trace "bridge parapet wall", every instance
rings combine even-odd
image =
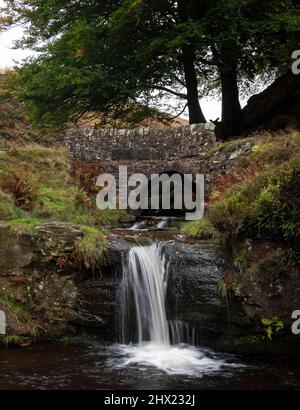
[[[76,160],[92,162],[111,161],[145,161],[174,161],[187,158],[199,157],[203,157],[211,147],[215,146],[216,140],[213,123],[199,124],[174,128],[139,128],[127,130],[123,129],[81,128],[76,128],[68,130],[66,137],[66,144],[72,159]]]

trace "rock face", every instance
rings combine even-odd
[[[247,248],[237,244],[235,250],[242,249],[245,261],[245,266],[241,268],[235,267],[236,273],[236,277],[232,285],[235,295],[242,299],[244,310],[249,318],[259,326],[262,318],[272,318],[276,317],[282,320],[285,326],[285,333],[291,335],[292,312],[298,309],[299,304],[300,284],[300,272],[298,267],[292,264],[290,265],[284,260],[287,250],[274,241],[260,240],[253,241],[247,240]]]
[[[51,337],[73,333],[80,328],[88,328],[92,331],[96,330],[100,337],[112,340],[114,331],[114,313],[115,293],[118,281],[114,271],[120,264],[122,250],[115,251],[111,249],[111,260],[108,267],[104,262],[97,272],[84,274],[71,264],[66,266],[66,261],[72,260],[76,241],[83,237],[83,233],[80,226],[67,223],[48,223],[37,227],[34,235],[24,234],[17,234],[8,227],[0,227],[0,309],[6,313],[8,333],[25,336],[36,332],[45,337]]]
[[[223,331],[226,319],[226,309],[218,294],[218,284],[224,272],[224,262],[212,244],[204,242],[193,245],[183,244],[177,244],[173,250],[169,270],[169,274],[167,298],[168,317],[172,320],[177,320],[188,323],[197,329],[199,337],[199,342],[204,343],[218,336]]]
[[[285,75],[279,78],[265,90],[261,93],[253,96],[249,99],[248,103],[243,110],[243,115],[247,126],[252,129],[276,130],[280,129],[284,129],[288,127],[296,129],[300,129],[300,75],[294,75],[291,71]]]
[[[172,320],[176,320],[187,324],[196,331],[196,341],[202,345],[211,346],[217,346],[221,339],[226,335],[229,339],[238,335],[244,335],[249,329],[249,321],[238,298],[229,301],[221,297],[219,289],[219,285],[225,271],[225,261],[221,252],[214,244],[208,241],[202,241],[195,244],[176,244],[173,250],[170,264],[167,297],[167,303],[168,317]]]
[[[107,341],[115,341],[118,324],[116,323],[119,309],[117,293],[122,275],[122,258],[131,245],[127,241],[111,235],[108,239],[109,245],[109,255],[96,272],[80,271],[72,263],[76,241],[81,239],[84,234],[80,226],[68,223],[47,223],[37,227],[34,234],[18,234],[8,227],[0,227],[1,266],[0,271],[0,307],[6,314],[9,333],[25,336],[38,332],[43,337],[55,337],[83,332],[93,333]],[[212,244],[205,242],[193,245],[177,243],[170,248],[170,263],[167,300],[168,318],[183,322],[197,329],[199,342],[208,343],[220,337],[227,325],[226,307],[218,296],[218,283],[224,272],[224,262]],[[22,315],[18,317],[20,306]]]
[[[97,271],[81,271],[72,264],[76,241],[81,239],[84,234],[79,225],[64,223],[49,223],[38,226],[33,234],[18,234],[10,227],[0,226],[0,311],[5,312],[8,334],[24,336],[39,336],[49,338],[85,333],[94,334],[103,341],[116,342],[119,308],[117,295],[122,275],[122,260],[131,245],[127,240],[111,235],[108,239],[109,248],[107,256]],[[299,272],[289,271],[284,267],[278,278],[274,275],[272,261],[267,262],[262,257],[266,252],[267,247],[275,244],[251,244],[250,256],[256,264],[252,263],[248,277],[244,275],[242,282],[235,279],[234,284],[230,283],[230,276],[236,267],[226,264],[222,255],[212,243],[205,241],[190,244],[171,241],[166,245],[170,258],[169,273],[166,300],[167,318],[177,326],[187,326],[195,331],[194,335],[197,343],[225,350],[247,353],[266,353],[295,356],[299,345],[297,337],[291,338],[290,326],[292,313],[299,298]],[[286,326],[280,339],[270,342],[263,337],[266,333],[261,321],[262,318],[271,319],[277,317],[283,320]],[[220,282],[225,272],[229,287],[233,292],[230,298],[220,297]],[[263,281],[260,275],[255,276],[259,270],[269,270],[271,278],[265,275]],[[276,249],[276,256],[280,259],[280,250]]]

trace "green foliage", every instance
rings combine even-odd
[[[23,235],[27,235],[34,236],[36,232],[35,230],[38,225],[41,224],[41,220],[36,218],[17,218],[15,219],[10,219],[10,220],[6,222],[6,225],[11,227],[12,232],[13,232],[18,235],[22,236]]]
[[[96,228],[88,227],[84,227],[84,234],[83,238],[77,241],[76,246],[76,263],[83,268],[88,269],[95,271],[102,265],[105,260],[107,247],[106,237],[102,231]]]
[[[225,196],[213,204],[210,208],[210,219],[213,225],[221,232],[231,236],[237,236],[241,231],[244,227],[245,223],[247,223],[249,214],[249,207],[247,202],[247,198],[240,188],[241,187],[233,187],[230,191],[225,194]]]
[[[78,187],[74,186],[67,187],[63,189],[41,186],[40,189],[40,201],[36,209],[36,213],[44,218],[52,220],[77,223],[82,224],[93,225],[95,222],[95,216],[91,210],[91,202],[87,194],[81,191]]]
[[[182,230],[185,234],[198,239],[211,239],[215,236],[215,231],[213,227],[210,222],[206,219],[202,219],[202,220],[195,221],[191,221],[187,222],[182,226]]]
[[[51,148],[36,144],[28,144],[23,146],[16,145],[9,150],[0,152],[0,161],[1,159],[0,169],[3,173],[16,174],[21,178],[21,174],[25,171],[29,173],[42,184],[44,183],[54,185],[58,187],[68,186],[71,182],[70,171],[70,164],[66,150],[60,147]]]
[[[36,337],[38,334],[38,327],[37,323],[33,318],[31,314],[26,307],[22,304],[18,302],[13,298],[8,295],[0,295],[0,301],[1,303],[17,321],[28,326],[29,330],[30,330],[31,336]]]
[[[5,192],[4,193],[0,187],[0,220],[5,220],[14,217],[18,216],[23,212],[17,208],[11,195]]]
[[[268,340],[271,341],[273,341],[272,340],[274,333],[278,333],[280,331],[284,329],[284,323],[281,319],[277,317],[274,317],[270,319],[268,318],[262,318],[261,321],[265,328],[266,335]]]
[[[103,226],[109,228],[116,228],[122,226],[122,224],[125,224],[134,222],[135,218],[124,210],[116,209],[106,209],[104,210],[97,210],[96,217],[96,223],[101,226]]]
[[[66,151],[61,148],[49,148],[35,144],[16,146],[7,151],[0,152],[0,173],[2,177],[0,181],[0,219],[10,220],[16,231],[33,234],[36,221],[54,221],[71,222],[86,225],[96,225],[114,227],[118,227],[119,223],[129,221],[129,216],[124,210],[97,210],[95,196],[97,192],[94,186],[83,188],[79,186],[79,181],[71,173],[71,167]],[[92,178],[89,183],[94,184]]]
[[[222,152],[226,153],[231,151],[235,148],[237,148],[241,145],[246,142],[252,142],[250,141],[254,138],[246,138],[248,139],[242,138],[244,139],[236,139],[224,142],[225,143],[218,144],[210,149],[209,152],[209,154],[213,154],[217,153]]]
[[[231,186],[223,181],[220,188],[216,190],[209,208],[209,218],[214,227],[219,231],[224,240],[224,246],[231,255],[233,267],[233,286],[240,285],[252,280],[272,283],[289,275],[290,271],[299,269],[300,263],[299,237],[300,231],[300,137],[300,133],[285,132],[279,135],[271,135],[256,136],[256,144],[250,155],[240,160],[233,171],[237,175],[246,175],[242,178],[234,178],[229,174],[224,177],[233,182]],[[268,338],[272,337],[273,328],[272,322],[267,329]],[[221,287],[221,293],[226,291]]]
[[[66,123],[69,119],[76,120],[86,112],[100,111],[108,122],[132,114],[133,110],[128,110],[128,103],[143,99],[141,115],[151,100],[152,106],[168,91],[178,98],[182,109],[189,97],[182,92],[186,79],[192,70],[199,83],[203,95],[211,89],[218,89],[220,82],[220,74],[238,72],[239,80],[247,87],[249,82],[253,82],[257,74],[286,69],[290,62],[291,51],[297,48],[297,32],[299,25],[299,6],[292,0],[245,1],[227,0],[217,2],[192,0],[169,1],[159,2],[155,0],[146,1],[128,0],[120,2],[93,0],[89,2],[48,0],[27,0],[23,1],[7,1],[8,7],[3,19],[4,25],[26,21],[28,28],[26,35],[20,46],[35,47],[41,52],[37,58],[28,62],[20,72],[16,80],[19,97],[27,102],[27,112],[37,120],[58,125]]]
[[[236,267],[238,271],[238,275],[237,274],[234,276],[242,275],[246,273],[251,264],[251,263],[248,250],[247,251],[246,247],[242,247],[240,248],[235,248],[233,254],[234,252],[234,258],[233,263],[235,267]]]
[[[226,278],[222,278],[218,283],[218,293],[220,297],[226,300],[227,300],[230,295],[230,287],[227,283]]]
[[[12,195],[17,206],[23,210],[28,211],[32,209],[34,204],[38,199],[38,181],[36,176],[31,170],[24,167],[18,170],[10,169],[9,171],[0,173],[0,186],[2,190]]]
[[[60,136],[51,129],[34,126],[24,114],[23,109],[25,105],[17,100],[12,84],[15,81],[16,75],[15,71],[11,70],[2,75],[0,72],[0,103],[1,107],[0,112],[0,149],[2,148],[6,149],[12,147],[16,144],[22,145],[34,142],[44,144],[53,145],[60,141]]]
[[[25,345],[28,341],[28,338],[22,336],[14,335],[1,335],[0,338],[0,347],[4,347],[5,348],[19,346]]]
[[[300,179],[299,134],[285,134],[286,147],[282,150],[282,141],[277,142],[274,140],[273,147],[269,149],[267,153],[263,150],[256,150],[246,162],[261,164],[261,169],[249,178],[232,186],[229,190],[225,191],[219,200],[213,203],[210,208],[210,219],[215,227],[230,238],[241,237],[259,238],[259,237],[279,239],[290,244],[296,244],[300,224],[299,220],[300,210],[299,185]],[[245,166],[244,159],[240,166]]]

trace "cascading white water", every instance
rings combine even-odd
[[[132,310],[130,296],[133,295],[135,311],[135,315],[138,334],[138,340],[139,344],[147,340],[158,345],[170,346],[169,327],[166,316],[165,301],[167,265],[166,259],[163,253],[161,245],[157,244],[152,245],[144,247],[134,247],[130,249],[127,259],[127,263],[123,267],[122,302],[121,322],[122,326],[121,332],[123,343],[133,342],[127,334],[128,326],[128,322],[133,320],[133,316],[129,317]]]
[[[171,219],[170,217],[166,217],[162,218],[152,217],[154,218],[141,220],[139,221],[134,223],[128,230],[133,231],[139,231],[152,230],[156,229],[161,230],[167,229],[169,227]]]
[[[143,221],[135,222],[133,226],[128,229],[130,230],[134,230],[132,231],[138,230],[142,230],[147,228],[147,221],[145,220],[141,220]]]
[[[196,332],[195,328],[189,325],[189,323],[178,320],[173,320],[169,321],[170,332],[170,336],[172,344],[176,345],[182,343],[186,343],[193,346],[196,346],[197,338]]]
[[[123,266],[123,280],[120,289],[120,298],[119,302],[121,313],[121,344],[117,347],[119,353],[126,358],[117,367],[136,365],[156,367],[168,373],[185,374],[200,374],[214,372],[219,370],[224,366],[228,366],[225,362],[204,350],[200,350],[195,347],[181,344],[183,336],[187,343],[194,342],[195,338],[194,330],[184,323],[176,320],[168,322],[166,314],[165,300],[168,280],[168,262],[161,244],[153,244],[149,246],[132,247]]]
[[[161,247],[154,244],[152,246],[146,247],[135,247],[130,250],[128,258],[128,273],[132,276],[128,279],[132,284],[134,295],[136,310],[138,329],[139,341],[140,345],[145,340],[143,330],[149,331],[151,342],[160,345],[170,345],[168,323],[166,317],[164,289],[165,260],[161,253]]]
[[[169,226],[170,220],[169,218],[164,218],[158,223],[157,228],[158,229],[165,229]]]

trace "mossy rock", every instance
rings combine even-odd
[[[21,238],[12,232],[10,227],[5,226],[1,225],[0,228],[0,271],[12,270],[13,269],[23,268],[29,265],[32,261],[34,252],[33,251],[33,245],[30,237],[26,235],[21,237]]]

